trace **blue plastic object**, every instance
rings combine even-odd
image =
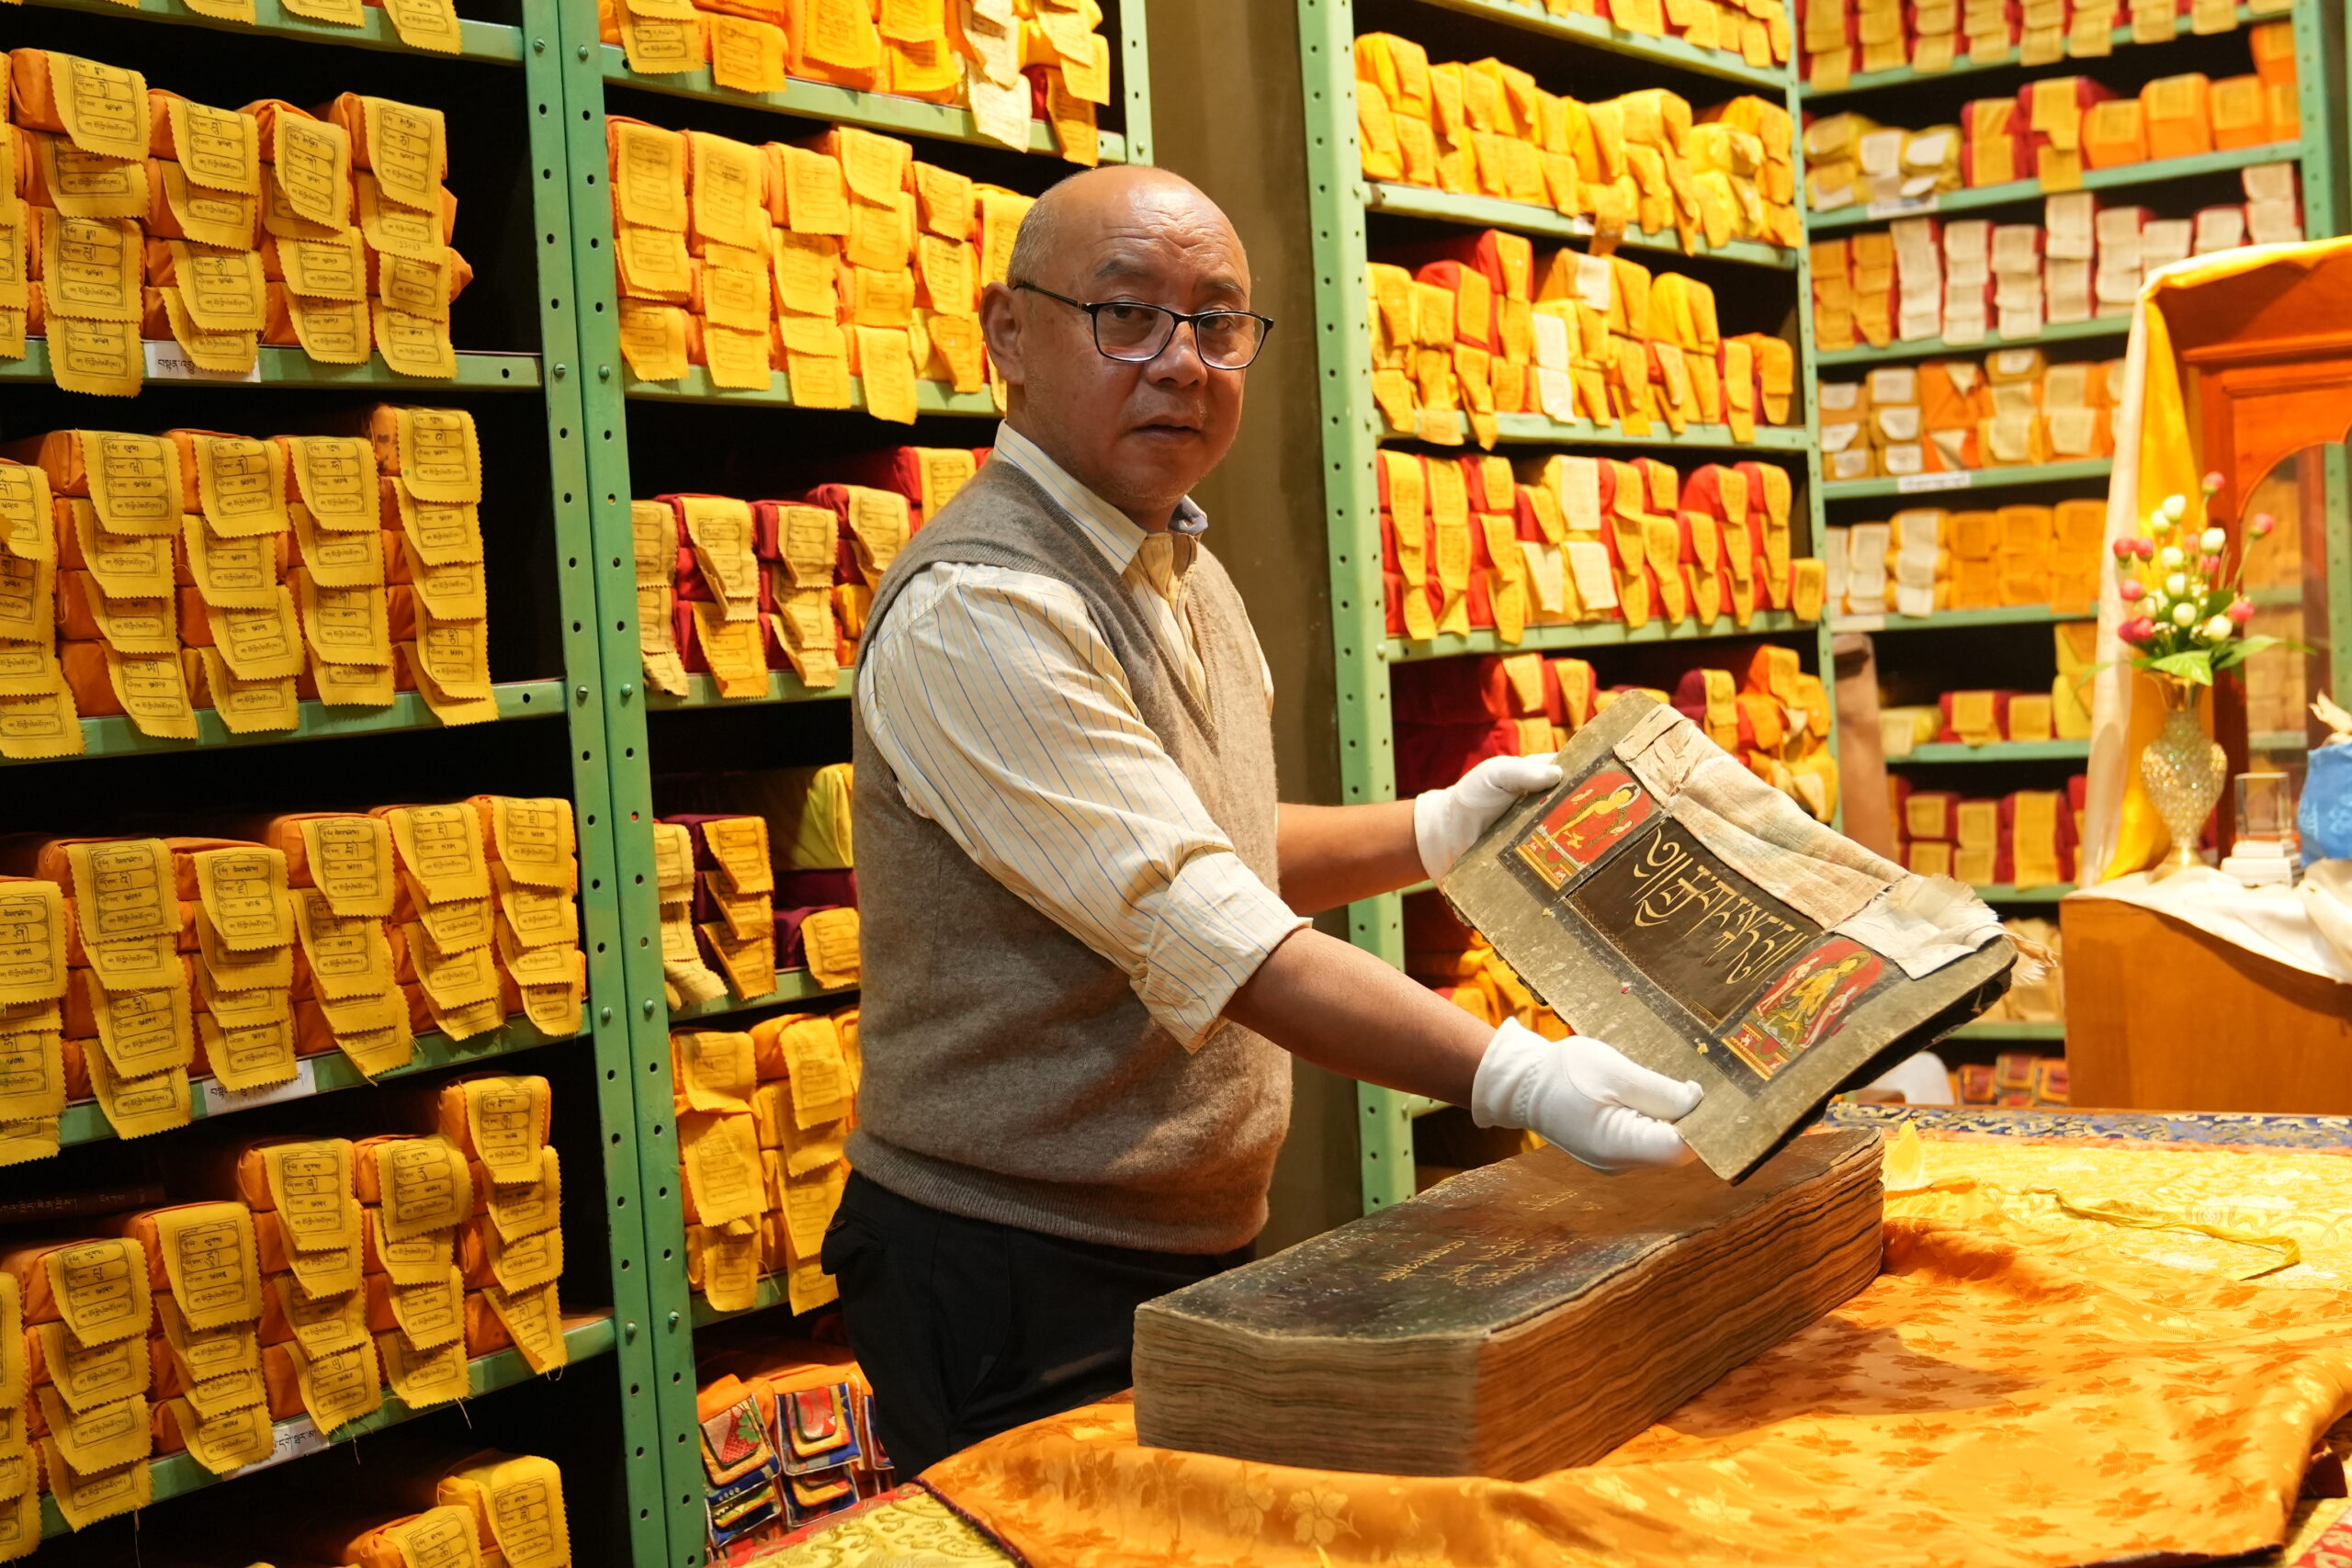
[[[2320,747],[2309,753],[2307,775],[2297,816],[2302,863],[2307,866],[2320,860],[2352,858],[2352,743]]]

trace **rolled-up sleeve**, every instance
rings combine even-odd
[[[1136,706],[1123,670],[1075,590],[1050,578],[989,566],[935,564],[902,591],[873,647],[861,650],[857,698],[869,738],[896,773],[908,806],[939,824],[978,865],[1125,973],[1148,1011],[1190,1049],[1206,1041],[1234,993],[1304,920],[1244,864]]]

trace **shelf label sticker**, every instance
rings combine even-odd
[[[1896,490],[1898,494],[1913,494],[1970,489],[1973,483],[1973,472],[1970,469],[1900,476],[1896,478]]]
[[[327,1435],[305,1416],[277,1424],[273,1429],[273,1447],[268,1456],[232,1472],[221,1479],[240,1478],[303,1457],[322,1451],[329,1446]]]
[[[315,1074],[316,1057],[300,1059],[294,1077],[283,1083],[243,1091],[227,1089],[214,1077],[197,1080],[202,1098],[201,1115],[208,1117],[254,1109],[270,1104],[314,1096],[318,1091]]]
[[[1905,197],[1867,203],[1865,209],[1870,219],[1893,219],[1936,212],[1939,209],[1939,195],[1932,193],[1923,197]]]
[[[175,341],[143,340],[146,376],[151,378],[224,382],[260,383],[262,379],[258,355],[254,366],[241,373],[207,370],[190,358]]]

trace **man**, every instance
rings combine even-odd
[[[1689,1157],[1671,1126],[1701,1096],[1589,1039],[1548,1042],[1512,1022],[1493,1030],[1302,917],[1439,875],[1521,795],[1559,781],[1549,761],[1498,759],[1418,801],[1340,808],[1276,804],[1268,674],[1238,594],[1200,540],[1207,522],[1186,493],[1222,459],[1238,431],[1244,376],[1269,323],[1250,313],[1247,258],[1224,214],[1181,177],[1130,166],[1074,175],[1041,198],[1022,224],[1006,281],[985,291],[982,326],[1010,398],[993,457],[903,551],[876,592],[858,666],[854,783],[865,972],[860,1127],[848,1146],[854,1172],[824,1247],[891,1461],[910,1475],[973,1440],[1127,1387],[1134,1306],[1239,1262],[1265,1219],[1268,1182],[1289,1112],[1290,1054],[1362,1079],[1472,1107],[1480,1124],[1531,1129],[1603,1169]]]

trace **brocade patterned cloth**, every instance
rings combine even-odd
[[[2115,1562],[2163,1552],[2220,1556],[2265,1551],[2283,1568],[2352,1568],[2352,1525],[2340,1500],[2297,1504],[2313,1442],[2352,1410],[2352,1144],[2342,1118],[2106,1117],[1914,1112],[1927,1129],[1925,1187],[1888,1196],[1885,1272],[1843,1308],[1730,1375],[1598,1464],[1521,1483],[1318,1472],[1138,1447],[1124,1398],[1031,1425],[944,1461],[922,1478],[939,1498],[893,1502],[765,1561],[784,1568],[1013,1561],[1042,1568],[1203,1564],[1317,1568],[1345,1564],[1774,1568],[1835,1562],[2032,1568]],[[1836,1121],[1894,1121],[1876,1108],[1839,1107]]]

